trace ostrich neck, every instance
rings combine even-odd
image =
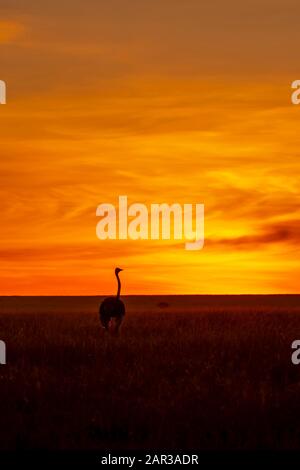
[[[120,275],[116,274],[118,285],[117,295],[117,299],[119,299],[121,290],[121,283],[119,277],[119,276]]]

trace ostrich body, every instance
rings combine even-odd
[[[115,324],[115,329],[117,333],[120,326],[124,316],[125,316],[125,308],[124,304],[120,298],[121,287],[121,283],[119,277],[119,272],[123,270],[116,267],[115,272],[118,284],[118,288],[116,297],[109,297],[103,300],[100,306],[99,312],[100,320],[102,327],[108,331],[110,323],[114,318]]]

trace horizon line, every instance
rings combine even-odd
[[[278,297],[283,296],[300,296],[300,292],[298,293],[256,293],[228,294],[209,294],[205,293],[189,294],[190,293],[184,294],[130,294],[122,295],[122,297],[154,297],[161,296],[167,297],[174,296],[178,297],[197,296],[201,297],[202,296],[216,297],[227,296],[234,296],[238,297],[243,296],[274,296]],[[0,294],[0,298],[25,297],[104,297],[108,296],[111,297],[115,297],[110,294],[6,294]]]

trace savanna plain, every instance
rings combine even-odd
[[[0,366],[0,450],[39,449],[59,450],[64,449],[170,449],[222,450],[227,449],[298,449],[300,445],[300,367],[291,363],[291,343],[300,337],[300,296],[129,296],[123,298],[127,313],[118,336],[111,335],[101,329],[97,312],[102,297],[0,297],[0,339],[6,342],[7,364]]]

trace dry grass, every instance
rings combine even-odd
[[[268,297],[184,298],[168,297],[163,310],[156,306],[162,298],[138,298],[125,300],[128,313],[119,338],[108,337],[99,327],[97,312],[98,299],[25,299],[1,299],[0,336],[7,343],[7,366],[0,366],[0,412],[1,420],[0,449],[32,448],[65,449],[163,448],[172,449],[272,449],[298,448],[300,440],[300,368],[291,364],[291,342],[300,336],[299,296],[278,298]]]

